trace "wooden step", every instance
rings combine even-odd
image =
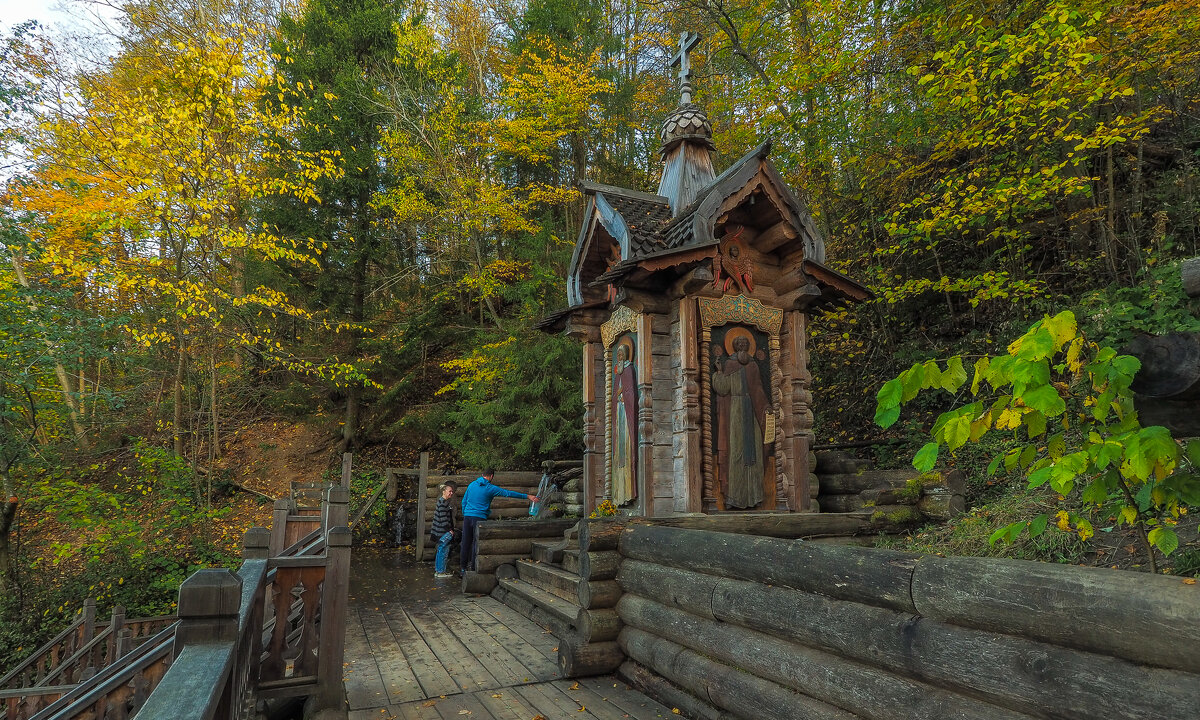
[[[531,555],[534,561],[549,564],[561,564],[564,549],[567,541],[561,540],[539,540],[532,543]]]
[[[578,575],[579,569],[579,559],[580,551],[577,547],[567,549],[563,551],[560,563],[562,568],[567,571]]]
[[[522,580],[503,578],[498,580],[498,585],[505,593],[504,602],[536,622],[549,624],[558,637],[566,637],[574,633],[573,628],[580,611],[579,606],[564,599],[546,592]]]
[[[577,603],[577,596],[579,576],[554,565],[523,560],[519,560],[515,562],[519,578],[543,591],[573,603]]]

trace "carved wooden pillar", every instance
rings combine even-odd
[[[806,336],[807,323],[805,313],[793,312],[788,314],[788,338],[791,361],[791,401],[790,405],[792,420],[791,438],[789,443],[793,473],[792,492],[788,499],[789,507],[801,511],[808,511],[810,504],[808,454],[813,418],[811,407],[812,396],[810,388],[811,376],[807,366],[808,358]]]
[[[652,349],[653,343],[651,314],[644,312],[637,315],[636,329],[638,340],[637,346],[638,416],[639,448],[638,476],[639,492],[642,502],[643,514],[648,517],[654,516],[654,443],[655,435],[652,386],[653,373],[652,360]]]
[[[589,515],[598,504],[597,497],[602,495],[604,490],[604,438],[606,434],[600,425],[601,415],[597,406],[597,373],[603,349],[598,341],[586,341],[583,350],[583,384],[582,391],[584,411],[584,439],[583,516]]]
[[[678,513],[692,513],[701,512],[704,489],[704,476],[702,472],[703,447],[701,429],[701,399],[700,344],[697,334],[698,323],[695,298],[684,298],[679,301],[679,350],[681,357],[681,378],[684,410],[683,445],[684,473],[677,473],[674,502],[674,510]]]

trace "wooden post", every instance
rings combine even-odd
[[[265,559],[270,556],[270,550],[271,532],[265,528],[257,526],[248,529],[244,535],[243,542],[242,556],[244,560]]]
[[[124,627],[126,618],[126,610],[122,605],[117,605],[113,608],[110,620],[109,635],[106,642],[107,650],[106,657],[102,660],[94,654],[91,659],[93,668],[96,672],[115,661],[117,650],[118,637]]]
[[[349,573],[351,558],[351,530],[343,525],[328,530],[326,541],[327,561],[321,599],[321,618],[318,657],[318,692],[310,698],[313,713],[328,709],[339,711],[344,707],[343,665],[344,657],[344,641],[347,623]],[[306,708],[305,717],[311,717],[312,713]]]
[[[398,493],[397,484],[397,476],[393,468],[386,468],[386,486],[385,499],[389,502],[395,501]]]
[[[653,330],[650,312],[640,312],[638,316],[636,332],[637,332],[638,427],[639,437],[637,483],[640,487],[639,499],[643,514],[648,517],[655,515],[654,442],[655,436],[653,386]]]
[[[82,611],[82,636],[78,647],[81,647],[91,641],[95,636],[96,602],[95,598],[90,597],[85,599]]]
[[[414,545],[414,557],[417,562],[422,561],[426,538],[425,517],[427,501],[426,494],[426,479],[424,474],[419,474],[419,478],[415,486],[416,510]],[[422,453],[422,457],[426,457],[427,453]]]
[[[118,632],[114,653],[111,664],[117,661],[128,653],[132,647],[132,634],[130,628],[123,628]]]
[[[275,500],[273,512],[272,526],[270,532],[270,556],[278,556],[285,548],[287,520],[290,513],[291,501],[285,497]]]
[[[345,486],[333,486],[326,489],[323,501],[323,510],[322,527],[326,533],[338,527],[347,525],[349,520],[349,488]]]
[[[179,621],[174,640],[174,657],[179,658],[185,645],[236,641],[238,634],[238,616],[241,599],[242,579],[227,569],[201,569],[184,581],[179,590],[178,611]]]
[[[597,386],[598,378],[603,378],[603,372],[597,372],[597,366],[602,356],[601,347],[598,342],[585,340],[583,351],[582,397],[584,409],[583,427],[584,437],[584,470],[582,482],[583,498],[582,515],[587,516],[597,507],[597,497],[602,491],[603,485],[604,451],[604,436],[600,429],[602,414],[597,406]]]
[[[349,452],[344,453],[342,458],[341,481],[342,488],[343,487],[349,488],[351,483],[353,458],[353,453]]]
[[[703,484],[702,465],[703,450],[701,429],[702,425],[701,409],[700,364],[696,299],[684,296],[679,303],[679,350],[681,359],[683,412],[682,449],[683,472],[676,471],[673,509],[677,513],[697,513],[702,511]]]

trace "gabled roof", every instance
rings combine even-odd
[[[670,218],[670,209],[667,199],[661,196],[629,189],[595,183],[582,183],[582,189],[589,199],[568,275],[568,300],[573,306],[585,302],[582,274],[588,267],[598,275],[606,264],[611,243],[616,242],[620,248],[622,260],[646,255],[661,249],[661,228]]]
[[[641,260],[655,258],[661,266],[663,257],[678,252],[686,262],[694,258],[696,249],[717,246],[721,240],[712,233],[723,203],[761,175],[784,205],[781,210],[797,229],[804,243],[806,257],[821,263],[825,258],[824,242],[805,206],[790,190],[769,159],[770,141],[761,144],[741,158],[718,176],[675,218],[661,228],[659,242],[655,249],[640,255],[633,254],[623,257],[622,261],[593,280],[591,284],[609,284],[626,276],[640,265]]]
[[[541,325],[546,329],[560,328],[571,313],[600,302],[606,286],[621,283],[636,271],[641,278],[676,266],[685,267],[715,255],[722,239],[715,235],[718,222],[730,222],[730,213],[745,213],[751,195],[769,203],[768,217],[786,231],[789,242],[803,242],[803,256],[814,270],[807,274],[821,289],[821,304],[860,301],[871,296],[870,290],[824,266],[825,242],[803,203],[792,192],[769,158],[771,143],[767,141],[750,151],[700,190],[693,201],[673,218],[667,197],[593,182],[581,185],[588,201],[568,276],[568,300],[571,307],[548,316]],[[613,264],[613,244],[620,248],[619,259]],[[754,217],[763,218],[762,211],[756,209]]]

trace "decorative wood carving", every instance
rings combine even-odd
[[[653,338],[652,334],[651,315],[641,312],[636,318],[636,330],[638,337],[637,351],[638,391],[639,448],[640,452],[638,478],[640,503],[644,516],[654,516],[654,459],[653,455],[654,429],[652,383],[653,378],[652,355]]]
[[[732,225],[730,230],[721,241],[718,253],[713,261],[714,287],[723,293],[729,291],[731,286],[735,286],[741,293],[753,292],[753,280],[754,266],[742,236],[744,228],[738,225]]]
[[[610,348],[618,336],[625,332],[635,331],[640,313],[636,312],[627,306],[621,305],[614,311],[610,319],[601,326],[601,337],[606,350]]]

